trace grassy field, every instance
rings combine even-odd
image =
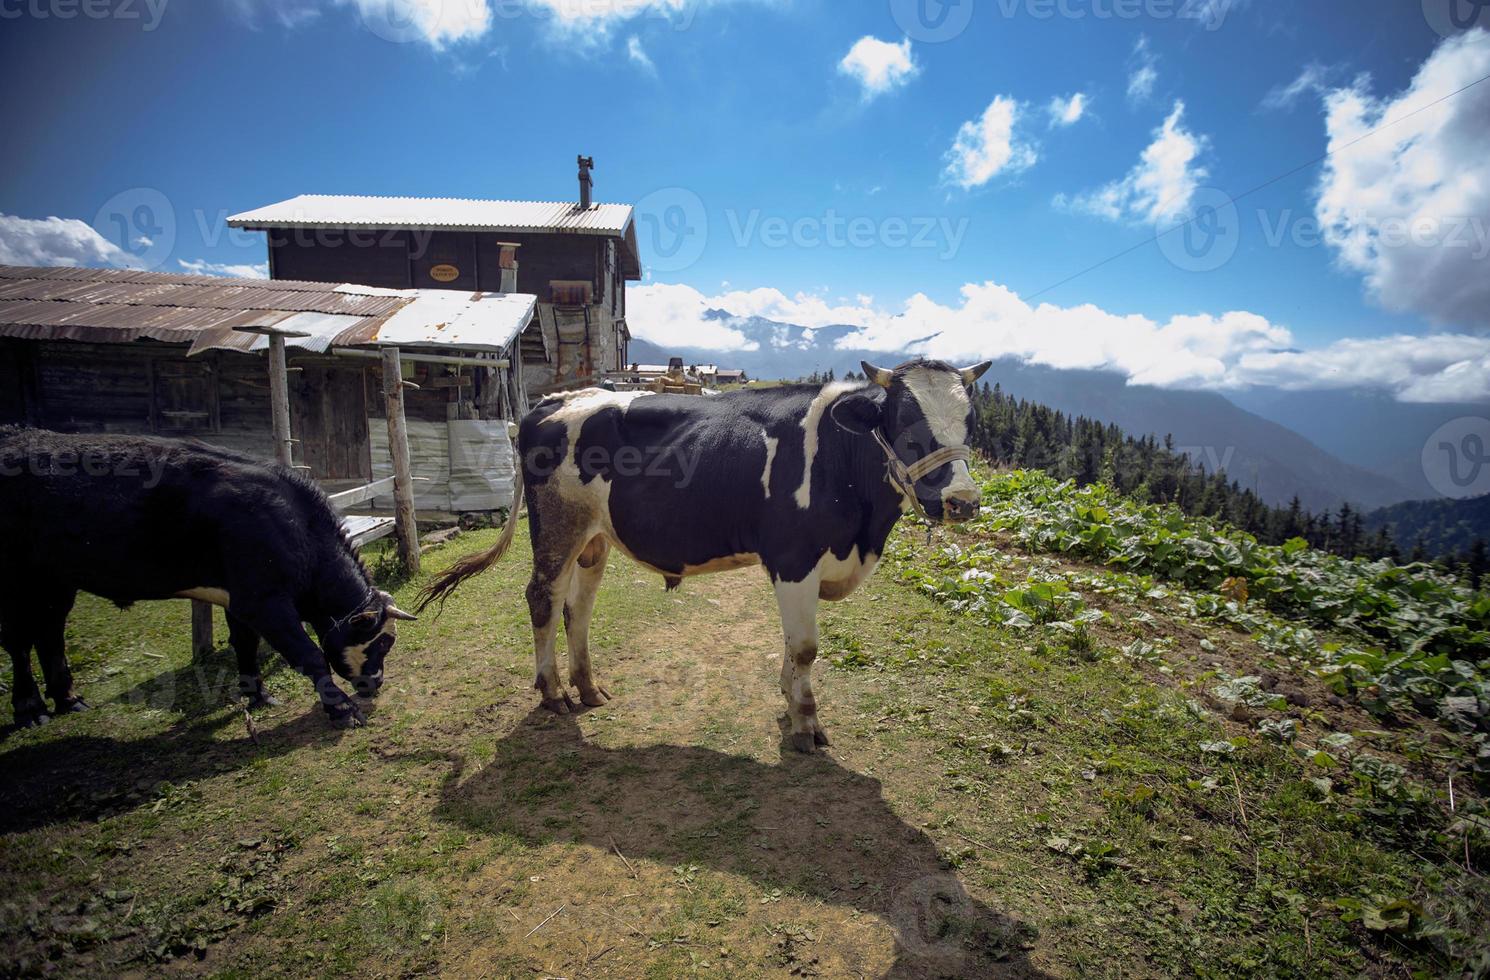
[[[759,569],[689,580],[678,593],[613,555],[591,637],[597,673],[615,698],[608,706],[561,718],[537,711],[523,589],[529,566],[525,543],[433,617],[403,627],[367,729],[330,731],[304,682],[267,653],[267,683],[283,704],[255,715],[256,743],[232,700],[232,654],[192,661],[186,603],[145,604],[124,612],[85,597],[69,624],[68,651],[91,710],[0,741],[0,974],[451,975],[535,977],[1337,976],[1451,975],[1488,968],[1481,804],[1437,725],[1383,722],[1334,694],[1307,665],[1233,623],[1195,615],[1195,593],[1018,548],[1000,531],[902,528],[878,575],[846,603],[824,605],[817,697],[833,749],[807,758],[783,740],[778,615]],[[1055,586],[1025,590],[1031,621],[994,626],[937,584],[993,575]],[[425,556],[427,573],[493,539],[483,530]],[[966,554],[979,553],[995,571],[969,570]]]

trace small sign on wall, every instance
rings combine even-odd
[[[460,275],[460,271],[458,267],[452,264],[438,264],[431,267],[429,272],[430,277],[438,282],[451,282],[457,279]]]

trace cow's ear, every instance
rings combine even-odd
[[[855,394],[844,397],[835,403],[830,414],[836,423],[841,427],[856,434],[866,434],[880,425],[883,415],[881,405],[874,400],[862,394]]]
[[[864,371],[866,379],[885,388],[889,387],[893,378],[893,371],[875,366],[867,361],[861,361],[861,366]]]
[[[959,369],[960,374],[964,385],[970,387],[991,367],[992,361],[985,360],[973,366]]]

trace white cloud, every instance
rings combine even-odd
[[[706,310],[723,310],[740,317],[755,316],[810,328],[845,324],[859,329],[840,338],[837,346],[897,353],[907,352],[957,361],[1010,357],[1055,368],[1112,370],[1123,374],[1134,384],[1222,390],[1258,385],[1303,390],[1365,387],[1385,391],[1404,401],[1490,402],[1490,337],[1459,334],[1346,338],[1312,350],[1300,349],[1290,330],[1247,311],[1178,315],[1161,322],[1141,315],[1113,313],[1090,304],[1071,307],[1029,303],[1007,287],[992,281],[963,286],[959,303],[946,306],[918,293],[893,310],[881,308],[868,295],[834,302],[812,294],[788,295],[775,289],[736,290],[709,297],[685,285],[656,284],[632,290],[628,303],[638,335],[662,344],[711,347],[723,350],[757,348],[725,320],[705,319]],[[784,329],[769,342],[786,345],[790,336]],[[657,337],[650,332],[653,324],[665,327]]]
[[[1072,369],[1107,369],[1122,372],[1134,383],[1181,387],[1221,387],[1233,381],[1231,369],[1242,353],[1275,350],[1292,344],[1290,332],[1254,314],[1242,312],[1177,316],[1162,324],[1143,316],[1111,313],[1089,304],[1076,307],[1032,306],[1008,288],[993,281],[964,285],[959,306],[944,306],[918,293],[893,315],[865,308],[857,322],[861,330],[840,340],[841,345],[891,351],[906,350],[949,359],[1010,356],[1053,367]]]
[[[1016,174],[1033,166],[1039,158],[1036,145],[1020,138],[1016,131],[1024,110],[1023,105],[1011,97],[996,96],[979,118],[963,122],[947,155],[944,179],[965,189],[982,186],[1001,172]]]
[[[521,16],[543,22],[551,33],[584,50],[598,50],[608,41],[616,27],[643,17],[651,17],[685,30],[701,8],[736,0],[313,0],[228,0],[244,21],[254,28],[267,21],[292,30],[317,20],[325,8],[335,7],[353,10],[365,28],[376,35],[392,41],[420,41],[439,51],[487,36],[498,21]]]
[[[1333,69],[1316,63],[1309,63],[1293,81],[1286,85],[1275,86],[1264,96],[1261,105],[1264,110],[1291,110],[1301,96],[1305,95],[1322,94]]]
[[[1094,214],[1112,220],[1129,219],[1152,223],[1174,218],[1186,212],[1193,196],[1209,171],[1198,162],[1209,143],[1206,137],[1191,132],[1183,125],[1184,103],[1177,101],[1165,121],[1154,133],[1154,139],[1141,155],[1139,163],[1123,178],[1096,190],[1073,198],[1058,195],[1055,201],[1057,207]]]
[[[366,26],[376,34],[401,38],[414,35],[438,51],[458,42],[476,40],[486,34],[492,25],[493,15],[488,0],[333,0],[337,5],[355,7]]]
[[[0,264],[39,266],[93,266],[136,267],[140,264],[134,257],[109,241],[81,219],[51,217],[40,219],[29,219],[0,213]]]
[[[644,48],[639,37],[632,34],[627,40],[627,52],[629,60],[640,67],[645,72],[652,75],[656,75],[656,66]]]
[[[216,263],[203,259],[196,260],[178,259],[178,265],[186,272],[198,275],[221,276],[264,279],[268,278],[268,263]]]
[[[856,296],[853,301],[841,300],[835,304],[819,295],[803,292],[789,296],[774,288],[758,288],[751,290],[734,290],[709,298],[713,308],[726,310],[737,316],[755,316],[809,328],[859,323],[865,309],[873,309],[873,298],[866,295]]]
[[[1330,153],[1318,189],[1316,215],[1342,267],[1363,275],[1371,297],[1390,310],[1419,314],[1439,323],[1490,328],[1490,279],[1486,263],[1490,242],[1490,83],[1480,84],[1427,109],[1490,72],[1490,33],[1480,28],[1443,41],[1421,67],[1406,90],[1394,96],[1373,97],[1367,79],[1329,93],[1324,102]]]
[[[906,84],[920,71],[911,56],[911,41],[907,38],[898,44],[881,41],[871,36],[864,36],[854,44],[838,65],[839,72],[856,80],[861,85],[863,98],[867,101]]]
[[[1158,78],[1157,67],[1157,57],[1153,52],[1147,35],[1141,35],[1136,44],[1130,60],[1130,72],[1127,90],[1128,99],[1135,104],[1147,101],[1153,94]]]
[[[718,320],[706,318],[705,313],[712,307],[702,294],[689,286],[649,283],[627,288],[628,323],[634,336],[665,348],[683,346],[727,350],[755,350],[758,345],[747,339],[743,333]]]
[[[1388,390],[1405,402],[1490,402],[1490,338],[1460,334],[1434,334],[1425,336],[1399,335],[1366,339],[1345,338],[1318,350],[1263,352],[1243,356],[1237,367],[1238,376],[1248,383],[1296,390],[1365,387]]]
[[[1052,126],[1070,126],[1081,120],[1085,114],[1089,99],[1086,93],[1078,92],[1066,98],[1058,96],[1052,98],[1047,107]]]
[[[518,3],[508,0],[490,0],[501,17],[503,9],[532,10],[548,21],[552,30],[568,44],[586,48],[605,42],[619,25],[645,17],[667,24],[679,32],[689,30],[701,11],[736,3],[754,2],[766,6],[779,5],[783,0],[522,0]]]
[[[701,5],[693,0],[530,0],[532,6],[543,11],[561,25],[572,28],[588,27],[606,29],[618,23],[645,15],[667,18],[689,16]]]
[[[457,43],[476,40],[484,36],[492,26],[494,0],[228,0],[244,23],[256,29],[265,20],[292,31],[318,21],[324,9],[332,7],[353,10],[365,29],[386,40],[398,42],[418,41],[441,51]]]

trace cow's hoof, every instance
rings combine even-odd
[[[604,706],[612,697],[603,687],[596,685],[588,691],[581,690],[581,699],[583,704],[589,707],[597,707]]]
[[[326,708],[331,725],[335,728],[342,730],[366,726],[366,717],[361,708],[353,702],[349,700],[335,705],[330,705]]]
[[[251,675],[239,674],[239,696],[245,700],[245,707],[249,710],[255,710],[266,707],[278,706],[280,702],[267,692],[259,675]]]
[[[34,698],[14,705],[14,718],[17,728],[37,727],[50,721],[51,717],[44,702],[39,698]]]
[[[815,753],[818,744],[813,732],[798,732],[792,734],[790,738],[792,746],[796,751],[807,754]]]
[[[59,715],[90,710],[91,706],[86,703],[84,699],[74,696],[57,702],[57,714]]]
[[[569,694],[566,690],[561,697],[549,698],[543,698],[541,702],[543,708],[557,715],[565,715],[573,713],[578,709]]]
[[[815,744],[819,746],[828,746],[831,744],[829,739],[825,732],[820,729],[816,729],[813,733]]]

